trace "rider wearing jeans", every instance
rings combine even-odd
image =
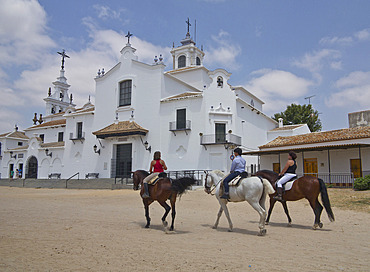
[[[229,199],[229,187],[228,183],[233,179],[240,174],[245,171],[246,161],[241,157],[242,151],[240,148],[235,148],[234,153],[235,157],[232,163],[230,173],[227,177],[225,177],[223,181],[224,189],[224,194],[220,197],[223,199]]]
[[[279,175],[279,177],[281,177],[277,182],[277,195],[273,198],[279,201],[283,201],[282,195],[283,189],[283,185],[294,177],[296,177],[296,173],[297,165],[295,160],[298,156],[292,151],[290,151],[288,155],[288,160],[284,168]]]

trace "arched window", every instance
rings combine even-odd
[[[120,83],[120,91],[119,102],[119,106],[126,106],[131,105],[131,94],[132,84],[132,80],[127,80]]]
[[[199,57],[197,57],[196,60],[196,65],[199,65],[197,66],[201,65],[201,61]]]
[[[178,68],[186,67],[186,57],[183,55],[179,57],[178,60]]]
[[[222,89],[223,85],[223,79],[220,75],[218,78],[217,76],[217,87],[221,87]]]

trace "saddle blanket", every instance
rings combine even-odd
[[[146,183],[148,183],[148,185],[155,185],[155,183],[161,178],[157,176],[154,177]]]
[[[238,186],[240,182],[242,179],[242,177],[240,176],[238,176],[236,177],[229,182],[229,186]]]
[[[284,191],[288,191],[292,188],[293,184],[297,179],[296,179],[289,181],[283,185]]]

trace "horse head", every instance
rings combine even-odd
[[[149,173],[143,170],[138,170],[134,172],[133,173],[133,188],[134,190],[138,190],[139,189],[139,185],[141,185],[145,177],[149,175]]]
[[[205,182],[204,184],[205,188],[205,192],[209,194],[210,194],[212,190],[211,191],[212,185],[216,185],[224,176],[225,175],[222,171],[218,170],[214,170],[210,172],[206,172]]]

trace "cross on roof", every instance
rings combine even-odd
[[[189,16],[188,19],[186,22],[187,26],[188,24],[187,31],[189,34],[191,23],[190,25]]]
[[[65,58],[70,58],[65,52],[64,48],[62,52],[56,52],[62,56],[62,64],[61,67],[63,71],[64,67]]]
[[[129,32],[131,31],[128,31],[128,33],[125,37],[129,38],[128,39],[128,44],[130,44],[130,37],[134,35]]]

